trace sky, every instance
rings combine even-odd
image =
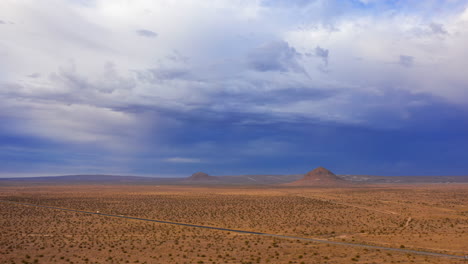
[[[265,174],[299,174],[321,165],[338,174],[406,175],[468,175],[468,0],[219,0],[1,0],[0,5],[0,177],[73,174],[109,174],[183,177],[199,170],[214,175]]]

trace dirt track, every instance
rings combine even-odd
[[[79,210],[57,207],[15,202],[9,201],[0,201],[0,202],[25,206],[31,206],[49,209],[67,211],[93,215],[111,217],[127,219],[140,221],[153,222],[165,224],[184,226],[190,227],[216,230],[248,234],[290,239],[314,242],[319,243],[338,245],[346,246],[359,247],[391,251],[414,254],[438,257],[460,259],[466,259],[462,256],[416,250],[387,247],[353,243],[342,242],[326,240],[322,239],[310,238],[282,235],[257,232],[225,228],[201,225],[183,223],[167,221],[152,219],[148,219],[129,216],[108,214],[97,212]]]

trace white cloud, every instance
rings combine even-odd
[[[58,142],[77,144],[86,144],[90,146],[97,144],[107,149],[119,151],[131,151],[132,149],[142,147],[139,139],[145,132],[145,127],[149,125],[141,119],[131,114],[122,112],[118,112],[108,108],[98,107],[90,105],[78,104],[65,105],[60,103],[52,103],[48,101],[9,100],[0,107],[3,114],[8,116],[14,120],[8,127],[3,128],[17,135],[33,136]]]
[[[173,157],[169,158],[163,159],[164,162],[175,163],[200,163],[204,162],[200,159],[195,158],[177,157]]]
[[[459,86],[447,85],[455,80],[468,85],[468,77],[462,77],[463,69],[468,67],[468,53],[460,48],[468,42],[468,28],[465,23],[460,23],[460,13],[449,17],[443,17],[444,29],[449,33],[443,35],[439,34],[425,35],[415,34],[414,29],[424,27],[429,28],[432,23],[426,19],[412,15],[396,15],[376,17],[369,16],[350,18],[335,25],[335,29],[331,30],[325,27],[312,27],[308,29],[296,30],[286,33],[286,39],[301,52],[310,52],[318,45],[322,45],[328,48],[333,55],[329,60],[329,73],[325,76],[313,74],[317,62],[304,63],[314,79],[332,80],[353,85],[360,91],[373,87],[384,89],[389,86],[415,93],[426,93],[443,98],[454,103],[463,103],[468,97],[468,93],[462,94],[466,89]],[[407,66],[411,63],[409,57],[413,63],[417,60],[417,64],[412,68],[398,68],[399,59],[402,54]]]
[[[133,145],[127,138],[139,138],[148,132],[148,126],[164,126],[157,117],[123,110],[141,107],[186,112],[201,108],[219,112],[265,113],[284,118],[299,116],[342,122],[365,122],[368,115],[377,107],[372,100],[384,107],[398,109],[405,106],[383,99],[389,88],[403,91],[409,94],[426,93],[460,105],[468,99],[468,77],[465,70],[468,66],[468,9],[423,16],[415,12],[382,11],[377,14],[360,11],[346,12],[349,6],[325,1],[314,1],[302,6],[275,5],[264,1],[227,0],[191,1],[148,0],[134,1],[119,0],[63,1],[4,0],[0,2],[0,19],[15,23],[0,25],[0,102],[3,115],[16,119],[15,131],[46,138],[106,145]],[[262,62],[274,60],[277,66],[301,70],[256,71],[246,64],[264,43],[287,43],[285,55],[276,57],[275,49],[262,58]],[[293,89],[331,94],[322,98],[308,97],[281,100],[280,92]],[[279,99],[264,97],[277,92]],[[401,57],[406,64],[414,67],[400,67]],[[136,31],[153,38],[142,38]],[[362,102],[362,97],[374,99]],[[370,4],[378,1],[360,1]],[[334,15],[333,8],[341,11]]]

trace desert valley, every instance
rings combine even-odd
[[[399,0],[0,0],[0,264],[102,264],[106,263],[169,264],[384,264],[391,263],[468,264],[468,0],[403,1]]]
[[[304,175],[274,176],[257,175],[245,176],[211,176],[205,173],[197,173],[184,179],[156,179],[140,177],[100,176],[71,176],[0,180],[0,263],[308,263],[462,263],[468,248],[468,185],[465,177],[453,177],[450,183],[441,183],[436,176],[431,181],[420,182],[410,177],[401,177],[405,182],[376,183],[383,178],[366,176],[368,180],[351,181],[349,176],[337,176],[327,169],[320,167]]]

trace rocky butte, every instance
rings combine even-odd
[[[202,172],[197,172],[191,175],[191,176],[186,179],[189,181],[198,181],[196,182],[203,181],[211,181],[218,180],[218,178],[214,176],[211,176],[206,173]]]
[[[334,174],[334,173],[323,167],[319,167],[305,174],[303,178],[293,182],[285,184],[287,185],[292,186],[340,186],[348,184],[348,181],[342,179]]]

